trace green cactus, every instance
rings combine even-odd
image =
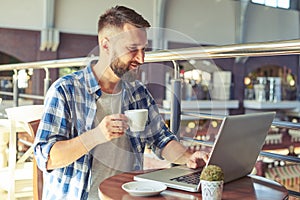
[[[205,167],[202,171],[200,176],[200,180],[213,181],[220,181],[224,180],[224,173],[221,168],[222,167],[220,167],[216,165],[209,165]]]

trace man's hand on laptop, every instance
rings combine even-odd
[[[188,159],[187,164],[186,162],[187,167],[194,169],[201,167],[203,167],[206,163],[208,160],[208,156],[209,156],[207,152],[201,151],[197,151],[193,153]]]
[[[193,153],[187,150],[187,148],[183,146],[180,142],[173,140],[171,140],[164,148],[162,151],[162,157],[174,164],[184,165],[184,163],[188,167],[193,169],[197,168],[202,167],[204,166],[208,159],[208,153],[204,151],[197,151]]]

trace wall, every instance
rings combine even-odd
[[[97,22],[100,14],[104,13],[107,9],[116,5],[123,5],[128,6],[134,8],[137,12],[142,13],[145,18],[149,20],[150,23],[152,23],[152,19],[153,1],[145,0],[121,0],[123,1],[117,0],[104,1],[102,0],[91,0],[87,1],[77,0],[65,0],[61,1],[56,1],[56,17],[55,22],[56,26],[61,32],[82,34],[97,35]]]
[[[299,39],[299,11],[291,10],[287,11],[283,9],[277,9],[269,7],[262,6],[258,5],[250,4],[249,5],[246,17],[246,25],[245,38],[246,42],[256,42],[273,41],[280,40]]]
[[[24,1],[16,0],[0,0],[0,28],[10,28],[30,30],[40,30],[42,26],[43,18],[43,1],[41,0],[28,0]]]
[[[185,37],[173,37],[177,34],[168,34],[166,38],[172,41],[183,42],[189,42],[184,40],[186,37],[192,40],[199,44],[230,44],[235,43],[235,1],[231,1],[205,0],[191,0],[187,1],[177,0],[171,0],[173,1],[168,1],[166,9],[166,19],[165,24],[167,28],[178,32],[178,36],[181,32]]]
[[[186,1],[178,0],[166,0],[165,13],[165,28],[183,35],[183,39],[179,37],[175,38],[183,42],[186,38],[200,44],[214,44],[218,45],[235,43],[236,31],[236,22],[238,17],[239,1],[229,0],[190,0]],[[96,35],[97,25],[97,21],[99,14],[104,12],[108,8],[117,4],[124,5],[134,8],[153,24],[155,4],[155,0],[109,0],[111,1],[95,0],[84,1],[80,0],[65,0],[61,1],[55,0],[55,28],[64,33]],[[292,39],[299,38],[299,12],[294,10],[286,10],[267,7],[249,3],[246,16],[245,25],[245,42],[251,42]],[[0,0],[0,28],[12,28],[30,30],[41,30],[43,26],[43,2],[46,0],[28,0],[24,1],[16,0]],[[174,40],[172,35],[165,39]]]

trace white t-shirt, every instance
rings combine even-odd
[[[93,161],[91,173],[92,179],[91,189],[89,195],[89,200],[99,199],[98,190],[99,184],[105,179],[116,174],[133,170],[134,156],[131,149],[130,143],[125,134],[119,138],[103,144],[98,145],[91,151],[93,156]],[[95,121],[96,126],[100,123],[105,116],[112,114],[121,113],[121,92],[116,94],[109,94],[102,92],[102,96],[97,100],[97,113]]]

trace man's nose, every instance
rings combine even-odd
[[[139,64],[143,64],[144,63],[144,59],[145,53],[143,49],[138,49],[140,50],[137,50],[135,57],[135,61],[139,63]]]

